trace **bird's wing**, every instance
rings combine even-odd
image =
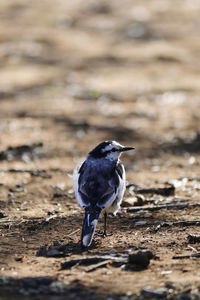
[[[118,162],[116,166],[116,171],[118,175],[119,175],[121,179],[124,179],[125,173],[125,172],[124,168],[121,162]]]
[[[88,197],[89,196],[99,197],[98,196],[101,198],[107,195],[108,195],[114,191],[114,189],[112,187],[110,182],[108,182],[104,181],[104,186],[102,186],[102,193],[98,195],[98,190],[97,192],[99,182],[95,182],[95,180],[93,179],[85,181],[81,185],[80,183],[79,191],[83,194]]]

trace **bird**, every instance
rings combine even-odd
[[[107,214],[112,212],[115,216],[118,211],[124,195],[126,183],[125,169],[119,158],[122,152],[123,152],[135,149],[134,147],[130,147],[124,146],[115,141],[104,141],[99,144],[92,150],[88,154],[85,160],[75,168],[73,176],[74,178],[75,194],[78,204],[86,210],[82,227],[81,242],[81,248],[85,249],[91,245],[98,220],[101,212],[104,212],[104,236],[106,236]]]

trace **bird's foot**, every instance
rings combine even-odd
[[[96,235],[100,236],[104,238],[108,236],[112,236],[114,234],[112,233],[107,233],[104,231],[98,231],[97,230]]]

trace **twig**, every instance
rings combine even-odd
[[[93,265],[86,270],[86,272],[90,272],[94,271],[99,268],[103,267],[112,262],[112,260],[106,260],[104,261],[103,261]]]
[[[143,188],[138,188],[140,187],[135,184],[131,183],[128,183],[126,186],[126,188],[134,187],[134,192],[140,194],[156,194],[166,196],[174,195],[175,191],[175,187],[174,185],[170,183],[166,183],[167,185],[168,186],[161,187]]]
[[[78,259],[73,259],[61,262],[61,270],[66,269],[75,268],[75,267],[80,265],[85,266],[89,266],[86,270],[86,272],[91,272],[95,270],[108,264],[109,263],[117,267],[119,267],[122,265],[126,265],[127,271],[128,269],[133,270],[142,270],[147,268],[149,264],[151,259],[156,259],[156,256],[150,251],[138,251],[138,252],[125,255],[121,254],[120,256],[103,255],[103,256],[98,255],[92,256],[88,256]]]
[[[200,203],[191,204],[180,202],[176,202],[178,203],[171,203],[158,205],[152,206],[153,205],[147,206],[137,206],[133,207],[125,208],[126,212],[133,213],[131,212],[144,211],[154,211],[164,209],[173,209],[180,208],[178,209],[189,208],[200,207]]]
[[[74,234],[80,231],[80,229],[78,229],[74,231],[67,235],[67,237],[69,237]]]
[[[177,256],[173,256],[172,259],[181,259],[196,258],[200,258],[200,253],[194,253],[190,255],[183,255]]]
[[[45,217],[45,222],[48,222],[52,219],[54,219],[58,217],[58,216],[59,215],[55,214],[51,216],[50,216],[46,218]]]
[[[200,220],[191,220],[193,221],[187,220],[189,221],[185,220],[183,220],[181,221],[163,222],[159,224],[155,227],[156,232],[157,231],[162,227],[177,226],[200,226]]]
[[[85,266],[94,264],[98,264],[101,262],[109,261],[120,262],[127,262],[127,257],[123,257],[105,256],[94,256],[90,257],[85,257],[78,259],[73,259],[61,262],[61,269],[68,269],[78,264],[79,265],[83,265]]]
[[[18,173],[28,173],[32,176],[39,176],[45,178],[49,178],[53,177],[51,175],[46,173],[46,170],[42,169],[16,169],[12,168],[14,169],[9,169],[5,170],[1,169],[0,172]]]
[[[189,245],[188,244],[188,248],[189,248],[195,252],[196,254],[198,252],[197,249],[196,250],[193,246]]]
[[[140,189],[136,189],[136,193],[143,194],[156,194],[166,196],[174,195],[175,191],[175,187],[172,185],[167,186],[169,187],[158,188],[154,188]]]
[[[195,225],[196,226],[200,226],[200,220],[180,220],[182,221],[169,222],[169,225],[171,222],[171,225],[176,225],[187,226],[191,226]],[[163,224],[163,225],[168,224],[168,222],[164,223]]]

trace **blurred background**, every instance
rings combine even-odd
[[[187,172],[195,172],[199,165],[200,119],[199,109],[200,105],[200,18],[200,0],[194,0],[160,0],[136,1],[126,0],[122,2],[117,0],[110,1],[80,0],[69,1],[63,0],[53,1],[1,0],[0,5],[0,108],[0,138],[2,167],[20,167],[29,162],[29,166],[44,168],[64,167],[70,171],[78,159],[85,154],[99,142],[110,139],[136,147],[135,153],[129,153],[127,159],[128,172],[134,171],[141,180],[145,171],[147,179],[158,172],[166,178],[175,174],[183,175]],[[16,149],[8,149],[8,147],[20,147]],[[28,147],[20,149],[24,145]]]
[[[196,259],[175,263],[171,258],[175,254],[197,251],[192,247],[188,248],[186,242],[187,234],[200,229],[193,227],[187,228],[179,226],[161,228],[161,222],[199,219],[199,203],[200,127],[200,0],[72,0],[8,0],[0,0],[0,232],[1,242],[0,261],[2,275],[16,278],[50,276],[56,280],[66,279],[66,284],[78,284],[78,294],[82,283],[97,288],[115,293],[135,293],[145,286],[161,287],[165,285],[172,291],[173,284],[189,292],[194,285],[199,286],[199,266]],[[40,245],[66,243],[72,256],[77,250],[84,211],[76,205],[72,181],[69,176],[78,160],[99,143],[108,139],[117,141],[128,146],[133,146],[137,149],[121,156],[127,171],[127,181],[133,184],[127,189],[125,198],[132,201],[125,205],[153,205],[186,201],[190,208],[153,212],[126,213],[124,209],[117,218],[110,217],[111,230],[115,234],[105,239],[95,236],[97,245],[94,251],[113,249],[123,251],[138,249],[152,249],[162,260],[153,262],[150,268],[143,273],[139,272],[128,273],[114,268],[87,274],[81,271],[59,272],[60,263],[58,258],[35,257]],[[166,187],[166,182],[173,185],[173,194],[156,193],[134,199],[133,188]],[[100,219],[99,228],[104,225]],[[57,281],[53,291],[58,287]],[[21,288],[17,280],[16,285]]]

